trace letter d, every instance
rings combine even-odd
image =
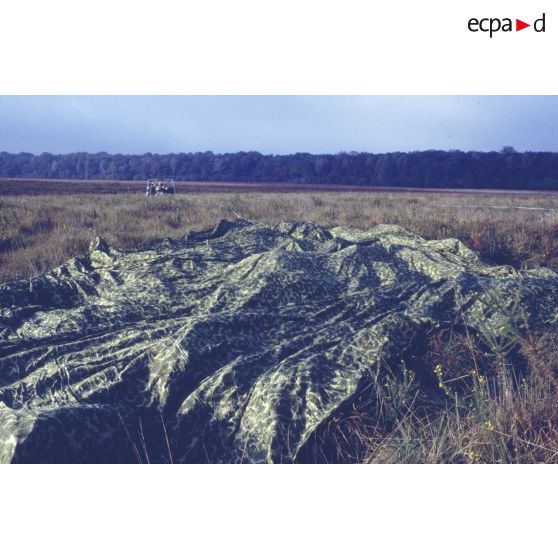
[[[542,17],[536,20],[535,21],[533,26],[535,31],[538,32],[545,32],[545,13],[543,13]],[[541,24],[541,26],[539,29],[539,24]]]

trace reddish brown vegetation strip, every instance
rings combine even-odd
[[[265,192],[288,193],[336,192],[358,193],[386,192],[460,194],[471,193],[478,195],[512,195],[519,198],[537,196],[544,197],[556,195],[556,192],[530,191],[519,192],[515,191],[496,190],[453,189],[380,187],[331,184],[254,183],[244,182],[176,182],[178,193],[206,193]],[[0,178],[0,196],[37,195],[110,194],[145,193],[146,181],[77,180]]]

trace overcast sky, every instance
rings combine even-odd
[[[373,153],[431,149],[498,150],[505,145],[512,145],[518,150],[558,151],[558,96],[49,96],[0,96],[0,152],[65,153],[78,151],[120,153],[213,151],[217,153],[250,150],[279,154],[299,152],[334,153],[341,151],[368,151]]]

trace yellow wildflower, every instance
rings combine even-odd
[[[479,462],[481,457],[479,453],[474,450],[472,450],[468,452],[465,452],[466,457],[467,457],[473,462]]]

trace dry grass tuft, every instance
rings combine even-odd
[[[558,463],[558,358],[555,350],[558,334],[528,335],[517,340],[518,352],[509,354],[503,361],[479,342],[469,345],[465,333],[440,333],[428,337],[426,351],[420,357],[407,355],[397,368],[386,367],[376,376],[382,379],[382,389],[369,392],[321,428],[300,457],[301,462],[434,463]]]

